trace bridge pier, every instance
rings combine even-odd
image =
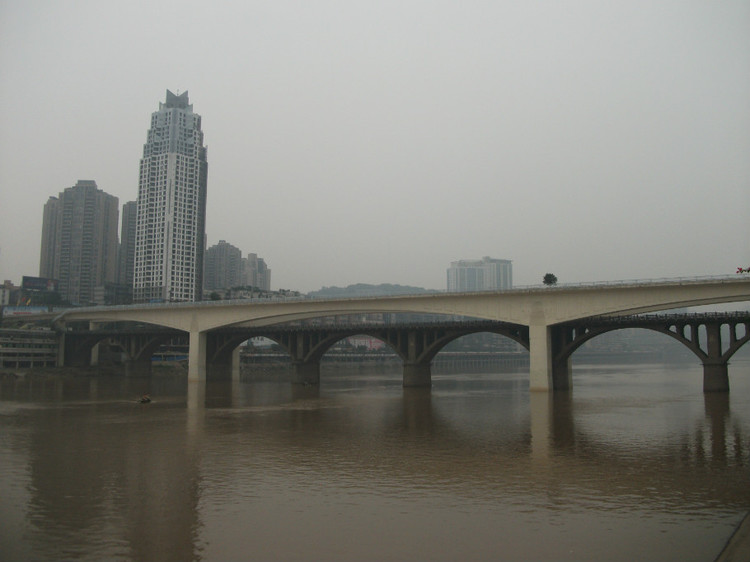
[[[728,369],[728,361],[722,359],[722,345],[721,326],[719,322],[706,323],[706,354],[707,358],[703,359],[704,373],[704,383],[703,388],[704,392],[729,392]]]
[[[205,382],[206,378],[207,344],[207,332],[193,331],[191,329],[189,339],[188,379],[189,382]]]
[[[207,379],[214,380],[229,380],[239,382],[240,378],[240,349],[238,345],[232,352],[231,355],[223,356],[220,361],[207,362],[206,369],[206,373]]]
[[[564,359],[557,358],[553,361],[552,370],[552,389],[555,391],[564,391],[572,389],[572,357],[562,358]]]
[[[316,360],[317,361],[293,361],[292,383],[295,384],[308,386],[312,385],[316,386],[320,384],[320,362]]]
[[[529,326],[529,349],[530,391],[542,391],[547,392],[554,388],[553,377],[553,367],[551,337],[551,328],[546,325],[535,325],[533,324]]]
[[[65,332],[58,332],[57,339],[58,348],[57,349],[57,354],[56,367],[62,367],[67,366],[66,361],[66,356],[65,352],[66,346],[66,341]]]
[[[147,355],[145,358],[135,359],[127,359],[124,363],[126,377],[149,377],[152,373],[152,364],[151,357]]]
[[[228,381],[232,379],[232,374],[233,366],[228,363],[214,363],[206,365],[206,379],[214,381]]]
[[[403,367],[403,387],[431,387],[431,367],[429,362],[404,362]]]
[[[719,392],[729,392],[728,364],[726,362],[720,363],[711,362],[711,363],[704,362],[703,366],[704,370],[704,374],[703,389],[704,393]]]

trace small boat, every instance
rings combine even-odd
[[[139,398],[138,401],[140,403],[150,403],[151,401],[151,399],[149,395],[147,394],[145,394]]]

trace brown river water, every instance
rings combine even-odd
[[[528,372],[434,374],[432,389],[402,389],[399,369],[373,370],[324,366],[320,387],[298,387],[276,379],[188,385],[183,376],[155,376],[150,378],[29,376],[0,382],[0,559],[6,562],[68,560],[115,561],[350,560],[397,561],[515,560],[713,561],[750,507],[750,360],[730,366],[730,394],[703,395],[701,367],[696,365],[576,365],[572,392],[563,394],[528,393]],[[135,398],[148,391],[152,403],[139,405]]]

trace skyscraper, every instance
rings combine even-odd
[[[118,198],[99,190],[94,180],[79,180],[76,185],[61,192],[58,197],[50,197],[44,208],[40,265],[40,276],[59,280],[58,290],[62,298],[74,304],[87,304],[93,302],[95,288],[116,281],[117,261],[117,233],[119,209]]]
[[[118,283],[132,288],[133,280],[135,257],[135,241],[137,210],[137,201],[129,201],[122,206],[122,215],[119,252],[118,259]]]
[[[143,302],[155,300],[174,301],[201,301],[204,249],[207,182],[207,149],[203,144],[200,116],[194,113],[186,92],[176,95],[167,89],[165,103],[160,103],[158,111],[153,113],[141,161],[137,207],[134,282],[134,301]]]
[[[505,289],[512,289],[512,261],[485,257],[480,260],[461,260],[453,262],[447,272],[447,291],[475,291]]]

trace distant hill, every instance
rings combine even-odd
[[[350,285],[344,288],[338,287],[324,287],[319,290],[308,293],[307,297],[318,298],[362,297],[369,296],[387,296],[411,294],[438,293],[439,291],[417,287],[394,284],[382,284],[376,285],[359,283],[359,284]]]

